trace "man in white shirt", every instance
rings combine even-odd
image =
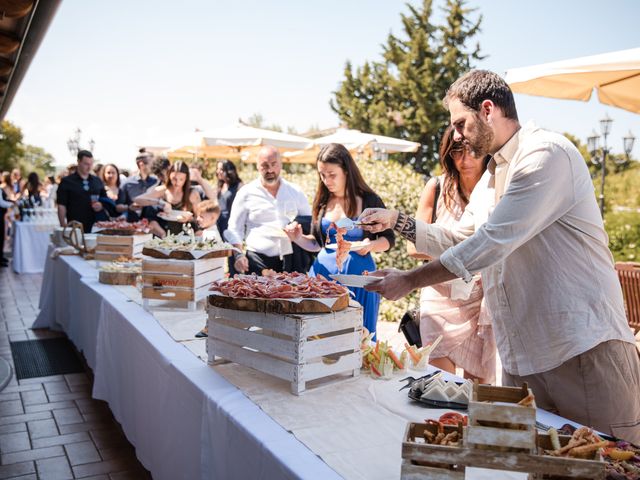
[[[285,256],[292,254],[292,245],[282,228],[293,219],[286,216],[293,212],[293,216],[311,216],[311,209],[305,195],[299,187],[281,178],[282,163],[279,151],[271,146],[265,146],[258,152],[257,165],[260,177],[244,186],[238,191],[230,213],[228,228],[224,233],[225,239],[241,250],[244,239],[246,246],[246,253],[236,253],[234,267],[240,273],[256,273],[260,275],[263,269],[270,269],[280,272],[285,270]]]
[[[490,153],[493,157],[485,175],[474,191],[458,229],[450,232],[436,225],[427,225],[401,213],[384,210],[367,210],[361,216],[361,222],[375,224],[368,229],[376,231],[391,227],[416,244],[416,249],[437,259],[408,273],[392,269],[374,273],[384,278],[369,288],[395,300],[417,288],[436,284],[459,277],[469,282],[472,273],[480,271],[504,370],[503,383],[515,386],[527,381],[535,394],[538,406],[632,442],[640,442],[640,362],[633,335],[627,324],[622,295],[586,163],[572,143],[562,136],[530,125],[520,128],[512,92],[498,75],[484,71],[473,71],[454,82],[445,99],[455,131],[455,139],[480,156]],[[486,223],[479,225],[475,218],[488,214]],[[493,191],[493,202],[485,193]]]

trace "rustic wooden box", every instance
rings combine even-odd
[[[141,255],[144,243],[152,239],[152,234],[132,235],[102,235],[98,234],[94,258],[98,261],[112,261],[122,256],[132,257]]]
[[[499,451],[515,451],[535,453],[536,449],[536,409],[535,400],[531,406],[522,406],[516,404],[531,393],[526,383],[521,387],[501,387],[486,385],[480,385],[476,382],[473,387],[472,396],[468,407],[469,425],[466,431],[465,443],[471,448]]]
[[[533,453],[522,451],[487,451],[474,448],[466,442],[469,427],[465,427],[462,447],[430,445],[420,441],[425,429],[436,427],[423,424],[409,424],[402,447],[402,456],[401,479],[463,479],[465,467],[473,467],[527,473],[532,480],[563,480],[567,479],[578,480],[603,480],[605,476],[605,463],[599,453],[595,454],[593,459],[589,460],[545,455],[543,451],[552,449],[549,436],[545,434],[537,434],[537,449]],[[561,435],[559,438],[561,446],[567,445],[571,437]],[[457,428],[444,426],[450,430]]]
[[[409,423],[406,430],[402,447],[401,480],[431,479],[444,480],[461,480],[465,478],[465,465],[460,463],[464,456],[462,435],[463,435],[462,427],[445,425],[443,430],[447,434],[458,430],[460,437],[459,446],[448,446],[427,444],[424,438],[424,432],[428,431],[437,434],[437,425],[415,423]]]
[[[361,364],[362,307],[351,305],[343,311],[319,314],[285,314],[232,310],[209,305],[207,349],[209,361],[212,365],[216,356],[254,369],[290,382],[292,394],[300,395],[307,387],[307,382],[339,374],[359,375]]]
[[[209,289],[212,283],[224,277],[224,265],[227,259],[223,257],[219,258],[192,260],[162,259],[155,259],[147,257],[142,260],[142,296],[145,309],[149,309],[149,300],[156,300],[187,302],[189,309],[194,310],[198,301],[206,298],[209,293]]]

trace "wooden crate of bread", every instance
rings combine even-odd
[[[442,480],[461,480],[465,478],[465,465],[459,462],[464,459],[462,426],[443,425],[441,434],[438,438],[439,430],[438,424],[408,423],[402,446],[401,480],[431,479]],[[455,439],[450,438],[455,434]]]
[[[208,329],[207,348],[209,363],[213,364],[216,356],[237,363],[290,382],[292,394],[300,395],[307,387],[307,382],[339,374],[359,376],[361,364],[362,307],[355,303],[343,310],[337,312],[304,314],[244,311],[218,307],[210,304],[208,308]]]
[[[472,394],[468,409],[469,421],[465,441],[470,447],[484,450],[503,451],[516,451],[534,453],[536,449],[536,408],[534,396],[526,383],[521,387],[502,387],[487,385],[481,385],[476,382],[473,387]]]
[[[470,467],[528,473],[531,480],[560,480],[564,479],[587,480],[601,480],[605,478],[605,465],[596,440],[587,445],[573,444],[579,445],[573,451],[582,448],[582,452],[577,453],[581,458],[558,455],[558,450],[554,450],[550,435],[538,433],[536,441],[537,446],[534,452],[518,451],[488,451],[475,448],[466,442],[468,427],[463,428],[463,440],[458,446],[428,444],[425,438],[425,431],[436,433],[438,425],[410,423],[407,429],[402,447],[402,459],[401,476],[402,480],[427,478],[440,479],[462,479],[466,468]],[[568,449],[572,436],[557,435],[561,452]],[[444,426],[444,432],[449,433],[460,428],[452,426]]]
[[[224,278],[224,266],[226,258],[218,258],[191,260],[163,259],[157,259],[145,257],[142,262],[142,296],[144,303],[144,308],[148,309],[150,305],[150,300],[157,300],[187,302],[188,308],[194,310],[197,302],[207,297],[211,283]]]
[[[152,239],[152,234],[126,235],[104,235],[98,234],[96,247],[94,257],[97,261],[112,261],[120,257],[128,257],[130,258],[141,255],[144,243]]]

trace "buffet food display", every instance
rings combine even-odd
[[[259,311],[279,313],[324,313],[343,310],[349,306],[349,290],[333,281],[328,280],[320,275],[313,277],[299,273],[277,273],[266,269],[261,276],[253,275],[237,275],[233,278],[216,282],[211,286],[212,295],[208,298],[210,305],[225,308],[248,311]]]
[[[115,285],[127,285],[136,286],[138,278],[142,272],[142,260],[138,259],[122,256],[117,258],[112,262],[100,265],[99,270],[99,282],[101,283]]]
[[[142,254],[144,244],[152,239],[152,234],[137,233],[133,233],[121,235],[117,235],[113,233],[104,234],[102,231],[97,234],[97,242],[94,257],[97,261],[112,261],[122,256],[131,257],[135,257]]]
[[[142,253],[155,258],[168,259],[191,260],[226,257],[231,256],[233,248],[231,244],[224,242],[220,242],[214,239],[205,240],[194,235],[190,229],[187,233],[182,233],[177,235],[167,234],[163,239],[157,238],[147,241],[144,246]]]
[[[176,301],[182,303],[186,302],[188,309],[195,310],[197,302],[207,297],[211,285],[224,277],[224,266],[226,259],[232,252],[231,245],[213,240],[203,240],[193,235],[192,229],[178,235],[169,234],[163,239],[153,239],[145,243],[142,252],[146,256],[142,263],[142,295],[144,309],[150,309],[150,300]]]
[[[560,435],[553,428],[546,434],[537,433],[535,421],[536,417],[535,399],[525,383],[522,388],[481,385],[475,383],[472,388],[468,414],[468,425],[465,425],[465,417],[459,414],[445,414],[438,421],[428,420],[424,423],[409,423],[403,440],[401,478],[406,479],[417,477],[447,479],[464,479],[466,466],[529,473],[532,479],[576,478],[583,479],[605,479],[605,463],[602,456],[602,449],[610,444],[587,427],[582,427],[570,435]]]
[[[217,357],[239,363],[289,382],[292,393],[298,395],[309,388],[308,382],[340,374],[342,378],[360,375],[361,355],[362,308],[357,304],[349,304],[348,292],[344,287],[323,278],[315,278],[302,274],[278,274],[266,271],[266,276],[260,277],[253,275],[237,276],[233,279],[216,282],[209,297],[209,308],[207,348],[209,363],[214,363]]]
[[[143,219],[137,222],[128,222],[125,220],[116,220],[96,222],[93,227],[93,231],[102,235],[137,235],[148,234],[150,231],[148,219]]]

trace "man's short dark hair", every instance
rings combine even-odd
[[[166,170],[171,166],[171,163],[168,158],[164,157],[158,157],[153,161],[152,168],[152,172],[156,175],[163,173]]]
[[[88,158],[93,158],[93,156],[91,152],[87,150],[80,150],[77,155],[77,161],[80,162],[83,158],[87,157]]]
[[[503,78],[492,72],[485,70],[472,70],[464,75],[454,82],[448,90],[444,99],[444,103],[447,108],[449,103],[452,99],[457,99],[468,108],[476,112],[480,111],[483,100],[491,100],[495,105],[501,109],[505,117],[514,120],[518,120],[518,116],[512,91]]]

